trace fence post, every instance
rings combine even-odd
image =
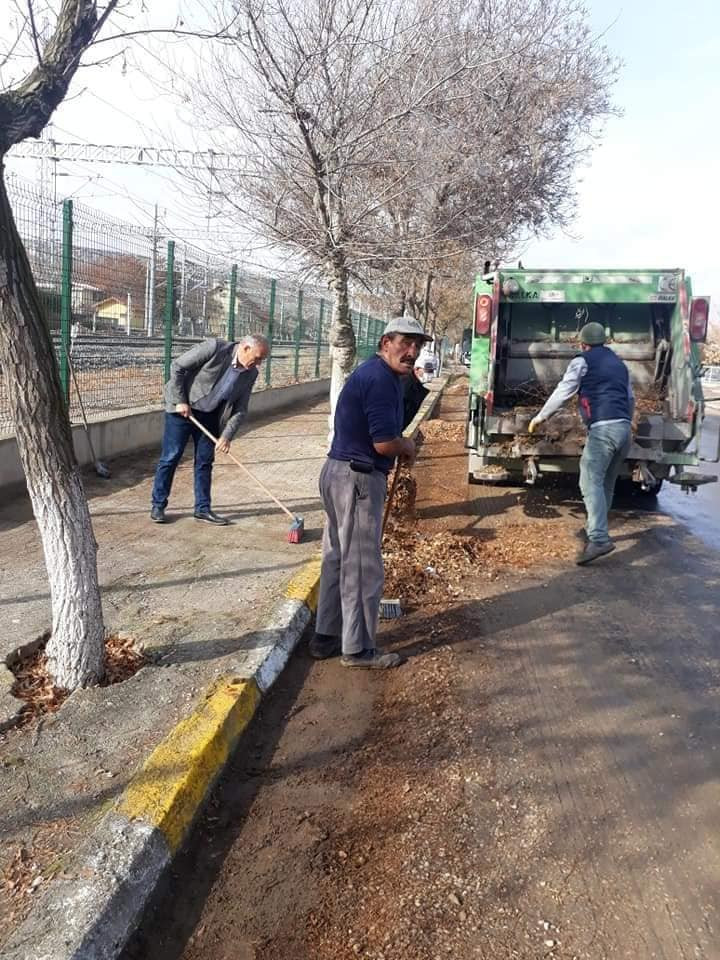
[[[69,404],[69,372],[68,355],[70,347],[70,337],[72,318],[72,254],[73,232],[73,202],[70,198],[63,201],[63,226],[61,292],[61,338],[60,361],[60,375],[62,394],[67,407]]]
[[[237,281],[237,264],[233,264],[231,270],[227,329],[227,339],[232,342],[235,338],[236,301]]]
[[[165,304],[164,333],[164,376],[166,383],[169,379],[172,356],[172,332],[174,309],[174,261],[175,241],[169,240],[167,247],[166,297]]]
[[[321,350],[323,329],[325,301],[321,298],[320,303],[320,308],[316,348],[315,371],[315,379],[320,379],[320,368]]]
[[[301,287],[298,291],[297,312],[296,322],[295,341],[294,374],[294,379],[297,383],[299,375],[299,363],[301,342],[302,338],[303,316],[303,292]]]
[[[266,362],[265,377],[266,386],[269,387],[271,383],[271,370],[272,358],[273,336],[274,321],[277,281],[272,278],[270,288],[269,318],[268,323],[268,335],[269,349]]]

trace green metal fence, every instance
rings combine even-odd
[[[156,228],[125,223],[68,199],[59,205],[16,180],[8,182],[17,224],[26,246],[57,353],[65,399],[73,420],[81,416],[69,368],[72,363],[87,412],[97,417],[121,410],[158,406],[172,359],[206,336],[236,339],[256,331],[268,337],[272,348],[256,390],[330,376],[328,340],[332,306],[326,290],[285,277],[272,278],[244,270],[242,265],[212,255],[178,238],[162,237]],[[383,322],[352,310],[359,362],[375,350]],[[0,370],[0,433],[13,430]]]

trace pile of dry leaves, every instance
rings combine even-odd
[[[530,523],[507,523],[498,531],[491,529],[469,535],[446,532],[425,534],[403,523],[395,522],[388,526],[383,546],[385,566],[385,596],[396,598],[409,605],[448,602],[462,596],[464,579],[482,573],[494,580],[502,568],[523,570],[555,560],[570,561],[576,546],[568,531],[559,536],[557,521],[544,521],[536,518]]]
[[[426,422],[423,426],[423,432],[426,441],[455,442],[465,442],[466,425],[464,421],[460,422],[456,421],[447,421],[439,419],[435,419]]]
[[[43,714],[57,711],[68,695],[68,691],[56,687],[49,672],[44,643],[31,654],[17,660],[11,667],[16,679],[11,691],[13,696],[25,702],[21,721],[26,722]],[[105,645],[106,649],[105,675],[100,685],[107,686],[124,681],[137,672],[146,662],[144,655],[135,648],[133,638],[122,634],[112,634],[107,637]]]

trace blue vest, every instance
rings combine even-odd
[[[599,421],[625,419],[631,421],[629,394],[629,373],[625,364],[612,350],[605,346],[595,346],[581,355],[587,364],[587,371],[581,382],[579,394],[579,404],[581,417],[588,427]]]

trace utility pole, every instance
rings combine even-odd
[[[158,206],[155,202],[154,209],[154,214],[152,240],[151,254],[149,268],[147,311],[147,336],[152,337],[154,333],[155,282],[157,259],[158,229]]]
[[[181,273],[179,295],[179,304],[178,323],[180,335],[184,335],[184,308],[186,281],[186,249],[187,245],[183,243],[181,259]]]

